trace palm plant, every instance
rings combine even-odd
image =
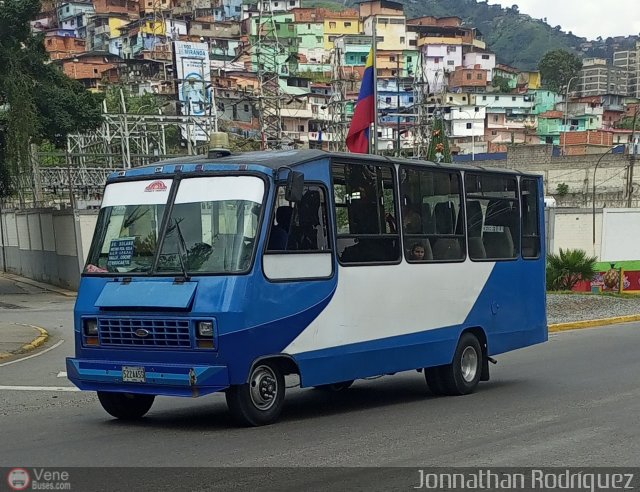
[[[547,288],[550,290],[572,290],[575,285],[581,280],[588,281],[592,280],[596,273],[595,269],[596,257],[594,256],[589,257],[584,250],[564,250],[561,248],[559,254],[549,254],[547,258],[547,268],[546,272],[547,282]]]

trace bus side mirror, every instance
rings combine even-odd
[[[304,183],[304,174],[300,172],[294,171],[290,171],[288,174],[286,186],[285,191],[285,200],[296,203],[301,201],[303,193]]]

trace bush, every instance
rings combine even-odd
[[[548,290],[572,290],[575,285],[581,280],[588,281],[592,280],[596,273],[595,269],[596,257],[589,257],[584,250],[563,250],[561,247],[559,255],[549,254],[547,258],[547,268],[546,273]]]

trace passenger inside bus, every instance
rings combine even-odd
[[[292,207],[288,206],[279,206],[276,211],[276,220],[272,227],[270,234],[268,248],[270,250],[275,250],[282,251],[287,250],[287,246],[289,239],[289,235],[291,224],[291,220],[293,213]]]

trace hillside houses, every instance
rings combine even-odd
[[[65,73],[96,92],[115,84],[138,96],[149,91],[168,101],[178,101],[188,114],[215,114],[228,130],[260,137],[260,73],[274,74],[280,96],[281,129],[293,145],[326,148],[339,137],[330,131],[336,105],[335,80],[340,80],[344,98],[341,102],[347,123],[354,110],[360,84],[375,35],[378,107],[378,151],[410,153],[413,147],[418,113],[416,87],[427,85],[429,114],[442,114],[455,153],[470,154],[505,151],[509,145],[563,144],[563,148],[598,146],[621,137],[614,134],[635,91],[638,51],[616,53],[613,66],[606,60],[589,60],[569,92],[570,100],[541,88],[540,74],[503,65],[486,45],[481,31],[456,17],[407,18],[401,3],[388,0],[362,1],[357,7],[334,10],[306,6],[304,0],[262,0],[247,2],[240,0],[78,0],[66,2],[43,2],[43,10],[32,23],[33,31],[45,33],[45,49]],[[195,75],[185,68],[189,57],[176,57],[176,44],[187,44],[205,53]],[[564,138],[565,133],[611,132],[613,138]]]

